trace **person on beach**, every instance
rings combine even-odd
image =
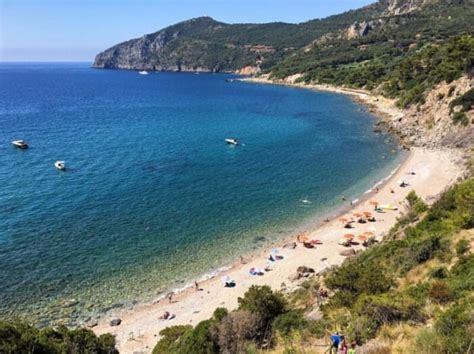
[[[354,342],[351,343],[351,347],[348,351],[348,354],[356,354],[356,349],[355,351],[356,345],[356,343]]]
[[[169,303],[171,304],[172,302],[173,295],[171,292],[168,296]]]
[[[344,196],[342,196],[342,201],[346,201],[346,197]]]
[[[197,291],[201,290],[199,288],[199,284],[196,280],[194,283],[195,290]]]

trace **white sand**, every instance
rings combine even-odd
[[[310,239],[319,239],[324,243],[313,249],[304,248],[300,243],[295,250],[279,248],[280,252],[284,259],[273,263],[273,270],[262,276],[250,276],[249,271],[250,267],[263,268],[267,265],[268,250],[246,260],[248,264],[242,265],[237,261],[229,270],[200,284],[202,291],[195,291],[192,287],[175,295],[171,304],[166,299],[138,305],[130,310],[119,310],[106,316],[93,330],[98,334],[110,332],[116,336],[117,346],[121,353],[132,353],[137,352],[150,353],[159,338],[159,332],[166,327],[174,325],[196,324],[212,316],[216,307],[225,307],[231,310],[237,308],[237,298],[242,296],[251,285],[268,285],[279,291],[283,282],[290,288],[292,284],[288,278],[295,273],[296,268],[303,265],[314,268],[317,272],[329,266],[341,264],[344,258],[338,253],[346,248],[337,244],[344,234],[349,232],[357,235],[374,227],[379,241],[396,222],[396,218],[405,210],[405,197],[412,189],[428,203],[433,202],[440,193],[455,182],[462,172],[459,162],[460,154],[452,150],[425,150],[416,148],[411,150],[409,156],[396,172],[384,185],[379,186],[379,191],[370,195],[361,196],[361,202],[353,206],[348,215],[358,211],[373,211],[373,206],[368,202],[375,200],[382,204],[391,204],[398,207],[398,211],[388,211],[382,214],[374,213],[378,219],[376,223],[355,224],[355,228],[350,230],[344,229],[342,223],[336,219],[322,225],[315,225],[310,231]],[[224,288],[221,280],[222,276],[228,276],[236,281],[237,286],[233,288]],[[381,102],[362,92],[355,93],[367,102],[376,103],[379,108]],[[173,320],[165,321],[157,319],[165,310],[176,315]],[[120,326],[110,327],[109,320],[117,317],[123,319]],[[393,114],[398,113],[387,104],[385,114]],[[401,179],[410,185],[405,188],[398,187]]]

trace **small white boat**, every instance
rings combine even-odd
[[[140,71],[139,74],[142,75],[148,75],[148,72],[144,70],[145,71]]]
[[[23,140],[16,140],[11,143],[16,147],[20,149],[28,149],[28,144]]]
[[[65,170],[66,168],[65,161],[56,161],[54,164],[55,167],[59,170]]]
[[[229,138],[225,139],[225,141],[227,144],[234,145],[239,145],[239,140],[235,138]]]

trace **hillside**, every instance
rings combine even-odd
[[[329,65],[332,57],[341,57],[342,62],[358,62],[376,54],[371,50],[365,50],[363,54],[356,55],[352,52],[360,50],[353,41],[364,38],[359,45],[371,45],[377,42],[389,42],[377,50],[389,55],[399,55],[405,47],[413,45],[408,38],[412,38],[415,31],[422,32],[416,42],[422,43],[433,38],[433,34],[440,39],[470,29],[473,20],[472,13],[471,0],[382,0],[366,7],[322,19],[314,20],[298,24],[279,23],[257,24],[228,24],[217,21],[209,17],[201,17],[182,22],[153,33],[118,44],[98,54],[95,59],[94,67],[142,70],[191,71],[210,71],[214,72],[235,71],[250,66],[254,71],[274,69],[275,74],[279,76],[303,71],[310,73],[321,56]],[[332,43],[328,46],[316,47],[314,51],[310,46],[334,40],[342,41],[329,51],[322,49],[334,47]]]

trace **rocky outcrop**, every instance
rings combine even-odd
[[[474,142],[474,112],[471,110],[465,113],[469,124],[465,125],[453,122],[453,113],[460,108],[453,107],[453,112],[450,106],[452,101],[474,87],[474,81],[465,76],[449,84],[444,82],[436,86],[427,94],[423,104],[418,105],[402,111],[400,115],[385,119],[391,131],[396,133],[409,145],[423,147],[455,147],[462,148],[472,146]]]
[[[353,39],[363,37],[369,34],[373,27],[373,22],[365,22],[365,21],[360,23],[356,22],[343,32],[343,37],[347,39]]]

